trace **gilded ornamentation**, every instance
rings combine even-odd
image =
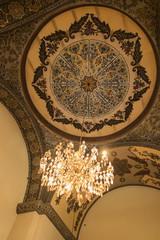
[[[41,7],[41,0],[26,0],[26,6],[29,10],[30,11],[37,12]]]
[[[87,92],[93,92],[93,90],[97,88],[97,83],[96,78],[95,80],[93,76],[85,76],[84,79],[81,80],[81,88],[82,88]]]
[[[22,129],[23,128],[27,130],[31,128],[31,124],[29,120],[27,119],[23,119],[21,122]]]
[[[32,161],[33,166],[37,166],[39,168],[40,159],[39,156],[35,156]]]
[[[0,89],[0,96],[3,98],[7,98],[8,94],[7,91],[3,90],[5,89]]]
[[[25,114],[23,110],[19,109],[17,109],[16,108],[15,113],[20,119],[24,118]]]
[[[32,179],[35,180],[39,180],[40,178],[39,174],[38,173],[38,169],[37,171],[35,170],[34,169],[31,175]]]
[[[27,133],[26,136],[28,140],[28,141],[32,141],[35,140],[35,136],[33,132],[32,133],[31,131]]]
[[[13,18],[18,19],[22,19],[25,14],[24,11],[24,7],[18,2],[12,1],[14,2],[12,2],[8,5],[9,13]]]
[[[7,14],[1,9],[0,10],[0,27],[5,27],[8,22]]]
[[[35,154],[36,153],[39,151],[39,145],[38,144],[33,142],[31,146],[30,144],[30,151]]]
[[[11,108],[16,108],[18,106],[17,101],[16,101],[12,99],[8,98],[6,102],[7,105]]]

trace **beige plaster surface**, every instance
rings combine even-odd
[[[0,102],[0,163],[0,240],[6,240],[9,233],[14,222],[16,218],[16,208],[17,204],[23,201],[24,196],[27,184],[28,170],[28,160],[27,151],[23,137],[19,128],[14,118],[4,106]]]
[[[154,240],[160,240],[160,206],[159,208],[160,200],[160,191],[156,189],[145,187],[131,186],[129,187],[125,187],[119,188],[108,193],[98,200],[89,211],[84,220],[80,233],[78,240],[107,240],[105,239],[114,240]]]

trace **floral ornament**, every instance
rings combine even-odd
[[[138,17],[141,22],[143,21],[143,24],[146,25],[147,28],[155,34],[154,29],[155,28],[151,27],[156,25],[156,15],[154,11],[153,12],[155,5],[153,2],[152,4],[150,0],[148,2],[150,1],[150,6],[152,7],[148,8],[147,6],[140,8],[139,7],[136,11],[137,18]]]
[[[152,8],[152,11],[154,7],[155,9],[157,6],[157,1],[155,0],[145,0],[145,3]]]
[[[48,54],[53,54],[57,51],[58,47],[56,43],[55,44],[51,43],[47,43],[47,48]]]
[[[6,64],[4,60],[5,59],[1,60],[4,61],[0,63],[0,74],[1,78],[5,79],[3,78],[5,78],[6,70]]]
[[[46,0],[48,4],[49,3],[54,3],[58,0]]]
[[[90,20],[84,25],[84,28],[82,28],[81,32],[83,36],[84,34],[88,36],[88,35],[92,35],[96,34],[97,36],[98,31],[94,29],[94,25]]]
[[[134,46],[134,42],[133,41],[129,42],[131,41],[124,41],[121,46],[121,47],[124,51],[126,54],[127,55],[132,55],[132,51]]]
[[[23,119],[21,122],[21,127],[26,130],[30,129],[31,128],[31,124],[27,119]]]
[[[5,27],[8,22],[7,15],[1,8],[0,10],[0,27]]]
[[[93,126],[93,123],[91,122],[86,121],[84,124],[85,124],[85,126],[88,130],[92,128],[91,127]]]
[[[46,79],[45,78],[41,78],[43,79],[39,79],[41,80],[37,82],[37,86],[41,87],[43,89],[47,88],[46,87]]]
[[[28,11],[37,12],[41,7],[41,0],[26,0],[26,7],[30,10]]]
[[[124,174],[129,173],[131,173],[130,168],[134,167],[130,164],[129,164],[127,159],[123,159],[121,160],[118,158],[114,158],[113,162],[114,170],[114,174],[120,176],[124,176]]]
[[[32,141],[36,139],[35,138],[34,132],[29,131],[26,135],[26,136],[28,140],[28,141]]]
[[[8,5],[9,13],[14,19],[23,19],[21,18],[25,15],[24,11],[24,7],[18,2],[12,2]]]
[[[3,98],[7,98],[8,96],[8,94],[5,90],[1,89],[0,90],[0,97]]]
[[[37,143],[32,143],[32,145],[30,145],[30,150],[32,154],[37,154],[35,153],[39,152],[39,147]]]
[[[8,98],[6,102],[6,103],[11,109],[15,109],[18,105],[17,101],[12,99]]]
[[[82,17],[77,21],[71,24],[70,28],[66,31],[60,30],[42,38],[39,51],[39,55],[40,65],[35,69],[32,85],[35,91],[41,99],[45,100],[46,108],[50,116],[53,121],[68,125],[73,125],[75,128],[83,131],[89,133],[101,130],[105,125],[112,126],[117,125],[127,121],[133,110],[133,103],[139,101],[149,88],[151,83],[146,70],[144,66],[141,66],[141,61],[143,57],[141,46],[140,38],[137,33],[127,32],[125,30],[119,29],[114,31],[110,28],[109,24],[102,21],[97,17],[92,14],[87,14]],[[67,118],[61,110],[55,108],[50,96],[47,91],[46,86],[46,82],[44,73],[48,70],[49,63],[48,58],[55,54],[59,47],[61,41],[67,42],[71,39],[74,39],[77,33],[88,36],[91,35],[96,35],[100,34],[104,39],[108,39],[112,42],[117,41],[119,45],[126,55],[132,60],[131,62],[132,70],[136,73],[135,81],[131,95],[128,97],[128,101],[124,104],[125,106],[123,110],[118,110],[110,119],[106,118],[97,122],[86,123],[83,127],[81,123],[76,120],[72,118]],[[118,73],[122,76],[126,74],[126,69],[125,65],[121,61],[121,66],[118,70]],[[78,55],[79,49],[78,44],[74,45],[69,49],[72,54]],[[123,95],[118,88],[118,93],[116,97],[118,101],[122,101]],[[58,65],[54,67],[53,74],[58,75],[60,71]],[[99,47],[100,54],[105,54],[106,48]],[[112,89],[108,89],[107,95],[108,97],[113,96]],[[100,59],[98,59],[95,65],[97,66],[101,63]],[[87,86],[86,90],[88,90],[90,86],[90,81],[89,83],[87,79]],[[115,72],[109,72],[111,79]],[[98,114],[101,115],[102,113],[102,109],[99,109]],[[85,57],[85,52],[82,48],[82,53]],[[60,93],[58,97],[60,99],[63,93]],[[79,114],[76,108],[74,114]],[[115,64],[116,66],[119,64],[116,60]],[[59,62],[63,68],[63,62]],[[70,78],[66,75],[66,79]],[[96,108],[96,101],[94,106]],[[82,104],[79,101],[78,104]],[[62,90],[64,89],[62,85]],[[93,50],[91,49],[93,53],[94,54]]]
[[[120,110],[118,110],[114,115],[115,118],[119,119],[123,119],[123,112]]]
[[[139,78],[141,77],[137,77],[137,79],[136,77],[133,83],[133,89],[136,90],[140,88],[143,88],[145,86],[144,82]]]

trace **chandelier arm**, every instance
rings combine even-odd
[[[52,191],[57,190],[57,196],[59,197],[66,193],[66,199],[68,199],[75,188],[76,194],[76,202],[78,202],[78,205],[81,206],[85,197],[89,202],[95,195],[102,196],[104,192],[109,190],[111,184],[113,184],[114,174],[113,176],[114,169],[111,163],[108,159],[107,153],[103,154],[101,161],[98,161],[98,151],[96,147],[93,147],[89,156],[88,152],[86,155],[86,146],[84,141],[80,146],[78,151],[74,151],[74,144],[70,142],[64,150],[61,143],[56,146],[56,156],[53,160],[51,157],[51,152],[49,151],[45,153],[44,157],[41,158],[40,167],[39,173],[42,173],[42,178],[41,182],[42,186],[47,186],[48,191]],[[73,221],[73,227],[74,225],[74,219]]]

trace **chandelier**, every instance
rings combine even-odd
[[[72,192],[75,191],[77,196],[76,198],[79,206],[81,206],[84,198],[86,198],[89,202],[95,195],[102,196],[104,192],[108,191],[111,184],[113,184],[114,175],[113,174],[114,170],[112,165],[108,160],[107,152],[103,152],[103,155],[100,161],[98,161],[98,151],[96,147],[91,148],[91,154],[86,153],[86,149],[87,147],[84,141],[80,145],[78,152],[74,150],[74,145],[72,142],[68,143],[66,148],[63,151],[62,143],[60,143],[56,146],[55,151],[56,157],[52,158],[50,150],[46,152],[40,161],[40,171],[38,172],[42,174],[41,182],[41,186],[47,186],[48,191],[57,191],[57,198],[65,194],[66,194],[66,199],[68,199]]]

